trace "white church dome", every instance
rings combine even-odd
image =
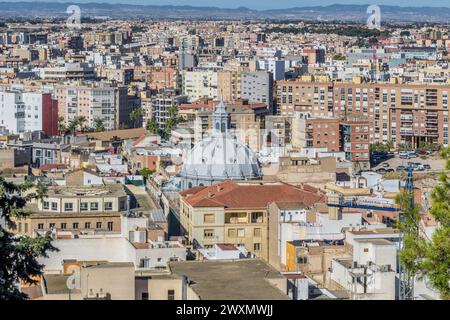
[[[180,174],[182,178],[182,188],[184,189],[202,185],[207,186],[219,182],[227,180],[241,180],[256,179],[260,178],[261,174],[256,155],[251,149],[228,132],[229,116],[222,101],[216,107],[213,116],[213,122],[214,126],[212,135],[204,139],[195,145],[193,149],[188,152],[187,159],[182,168]]]

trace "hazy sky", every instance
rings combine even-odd
[[[81,3],[86,2],[90,2],[105,3],[103,2],[114,3],[141,4],[168,5],[182,5],[205,6],[213,6],[227,8],[234,8],[244,6],[253,9],[264,9],[283,8],[320,5],[328,5],[337,3],[344,4],[374,4],[381,5],[418,6],[439,6],[450,7],[450,0],[366,0],[71,0],[70,2],[76,2]],[[0,0],[3,1],[21,1],[19,0]],[[56,1],[54,0],[38,0],[41,1]],[[69,2],[63,0],[57,2]]]

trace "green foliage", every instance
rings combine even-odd
[[[65,124],[65,120],[64,117],[58,117],[58,130],[60,134],[64,133],[68,130]]]
[[[150,132],[154,134],[158,134],[158,127],[157,123],[155,119],[151,119],[151,120],[147,122],[146,127],[146,129]]]
[[[145,167],[146,168],[141,169],[139,172],[139,174],[143,176],[146,179],[154,173],[156,172],[153,170],[151,170]]]
[[[386,144],[381,143],[379,142],[375,142],[377,143],[370,144],[369,148],[371,153],[375,152],[376,153],[388,152],[390,149],[388,145]]]
[[[347,59],[346,58],[344,55],[340,54],[336,54],[333,58],[333,60],[339,61],[343,61]]]
[[[94,122],[94,128],[95,132],[100,132],[105,131],[105,127],[102,119],[96,118],[95,118],[93,122]]]
[[[168,117],[169,117],[166,121],[165,125],[165,129],[163,133],[163,137],[167,139],[170,135],[174,127],[182,121],[182,119],[178,117],[178,109],[176,105],[173,105],[169,108],[168,113]]]
[[[27,299],[27,295],[19,291],[17,284],[20,280],[26,283],[31,284],[35,283],[34,277],[41,275],[43,266],[37,262],[37,258],[42,257],[46,257],[48,251],[58,251],[51,243],[51,239],[49,235],[32,238],[27,236],[15,236],[0,225],[0,300]],[[29,182],[19,185],[5,181],[4,178],[0,177],[0,213],[6,224],[10,228],[15,228],[14,218],[23,218],[30,214],[25,208],[26,204],[33,199],[42,199],[46,193],[46,187],[39,183],[34,193],[30,190],[33,185]]]
[[[419,144],[419,148],[420,150],[435,151],[439,150],[440,146],[438,144],[428,143],[430,142],[421,141]]]
[[[138,125],[138,121],[143,117],[144,113],[144,109],[142,108],[138,108],[130,112],[129,116],[131,121],[134,122],[134,127],[137,127]]]
[[[402,143],[398,144],[398,149],[401,151],[405,151],[412,150],[412,144],[408,142],[409,143]]]
[[[78,129],[79,129],[83,132],[86,128],[87,118],[84,116],[77,116],[70,120],[68,126],[67,125],[67,130],[72,133],[73,136],[77,130]]]
[[[400,255],[400,261],[410,273],[422,277],[426,276],[430,281],[433,287],[439,291],[441,298],[446,300],[450,299],[450,195],[450,179],[444,171],[439,177],[439,184],[435,186],[431,194],[432,205],[430,211],[437,223],[437,228],[431,239],[426,239],[419,235],[419,222],[420,218],[417,207],[412,208],[405,202],[403,203],[405,220],[399,225],[404,234],[404,245]],[[441,149],[440,153],[447,161],[447,167],[450,167],[450,148]],[[401,201],[401,197],[398,197],[397,201]]]

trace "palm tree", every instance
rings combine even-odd
[[[139,120],[144,114],[144,109],[142,108],[138,108],[130,112],[129,116],[131,121],[134,123],[134,127],[137,127],[138,118]]]
[[[84,116],[79,116],[78,119],[78,126],[79,126],[81,131],[83,132],[84,128],[85,129],[87,121],[88,121],[86,117]]]
[[[76,117],[71,120],[70,120],[68,125],[67,128],[68,131],[71,132],[72,135],[76,135],[75,134],[78,124],[78,118]]]
[[[67,128],[65,124],[65,120],[64,117],[58,117],[58,132],[61,134],[66,132],[67,130]]]
[[[93,122],[94,122],[94,130],[97,132],[105,131],[105,127],[102,119],[98,118],[95,118]]]
[[[157,134],[158,132],[158,128],[157,123],[155,119],[151,119],[151,120],[147,122],[146,129],[150,132],[154,134]]]

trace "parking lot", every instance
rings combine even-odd
[[[411,162],[430,165],[431,170],[425,170],[425,171],[430,171],[434,172],[443,170],[446,164],[445,160],[441,159],[438,154],[427,156],[426,159],[423,159],[419,156],[409,159],[400,159],[398,154],[395,154],[395,156],[376,165],[371,168],[375,171],[380,168],[390,169],[389,168],[396,170],[397,166],[402,166],[407,167],[409,162]],[[389,167],[385,167],[382,165],[386,163],[389,164]]]

